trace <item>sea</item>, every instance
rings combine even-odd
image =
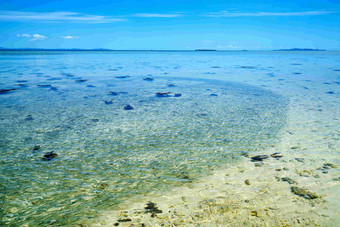
[[[319,191],[316,185],[313,192],[321,194],[324,208],[340,209],[339,203],[332,204],[338,197],[340,180],[338,166],[340,162],[340,52],[332,51],[0,51],[0,226],[67,226],[82,225],[96,220],[105,212],[116,209],[133,198],[140,199],[153,193],[165,194],[175,188],[192,185],[215,172],[243,162],[252,163],[248,157],[274,149],[284,142],[287,146],[279,150],[288,163],[298,157],[307,159],[309,169],[313,174],[301,175],[292,167],[291,174],[325,186]],[[337,215],[331,212],[324,216],[318,218],[326,223]],[[325,163],[333,163],[332,168],[323,173],[328,168],[318,169]],[[302,201],[308,200],[286,191]],[[118,225],[132,220],[123,219]],[[291,135],[290,139],[283,139],[286,134]],[[209,221],[215,218],[207,216]]]

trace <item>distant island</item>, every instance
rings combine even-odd
[[[112,51],[110,52],[119,51],[124,51],[131,52],[129,51],[138,52],[150,51],[161,52],[177,52],[190,51],[194,51],[192,50],[141,50],[123,50],[106,49],[102,48],[90,49],[83,49],[77,48],[63,49],[55,48],[57,49],[43,48],[6,48],[0,47],[0,51]]]
[[[0,51],[114,51],[110,49],[107,49],[99,48],[97,49],[80,49],[76,48],[68,49],[54,49],[36,48],[4,48],[0,47]]]
[[[304,48],[293,48],[289,49],[283,49],[273,50],[276,51],[327,51],[324,49],[320,49]]]

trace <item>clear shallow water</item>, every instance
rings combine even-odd
[[[292,76],[303,82],[309,76],[293,73],[302,65],[320,58],[332,59],[333,55],[308,55],[280,53],[204,53],[190,52],[176,53],[128,52],[106,53],[70,53],[1,54],[1,88],[21,88],[0,96],[1,137],[0,142],[1,156],[0,160],[3,224],[48,224],[69,224],[96,216],[103,210],[110,209],[132,196],[144,194],[154,190],[164,190],[194,180],[227,163],[236,162],[240,152],[262,150],[269,146],[274,146],[285,123],[288,104],[287,98],[263,88],[262,80],[257,80],[258,87],[229,81],[250,80],[258,74],[266,74],[270,78],[280,74],[278,85]],[[54,150],[59,156],[49,161],[40,160],[44,154]],[[171,92],[169,97],[156,97],[156,92]],[[134,110],[123,110],[127,104],[133,106]],[[153,77],[154,81],[144,81],[145,77]],[[334,66],[331,61],[329,70],[333,72]],[[109,95],[108,92],[117,92],[119,95]],[[32,150],[37,145],[41,146],[39,150]],[[126,75],[130,76],[126,78],[115,78]],[[88,80],[83,82],[75,82],[82,79]],[[104,104],[112,99],[112,104]],[[181,93],[180,97],[173,96]]]

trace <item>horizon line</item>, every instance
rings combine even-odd
[[[208,48],[188,49],[118,49],[96,48],[87,49],[83,48],[8,48],[0,47],[0,51],[151,51],[185,51],[190,52],[188,51],[205,52],[227,51],[340,51],[340,49],[336,49],[304,48],[291,48],[269,49],[212,49]]]

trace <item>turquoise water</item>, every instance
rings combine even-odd
[[[2,52],[0,56],[0,89],[16,89],[0,94],[0,153],[1,224],[12,225],[30,224],[34,225],[45,224],[69,225],[98,216],[101,211],[111,209],[131,197],[146,194],[152,191],[164,191],[176,186],[193,181],[228,163],[235,163],[244,152],[260,151],[275,145],[280,140],[280,133],[285,124],[290,97],[274,90],[288,79],[294,83],[319,83],[329,87],[323,92],[333,98],[338,95],[339,75],[336,63],[340,55],[335,52],[314,53],[240,52],[40,52]],[[59,155],[47,160],[43,158],[46,153],[53,151]],[[265,77],[271,82],[264,86]]]

